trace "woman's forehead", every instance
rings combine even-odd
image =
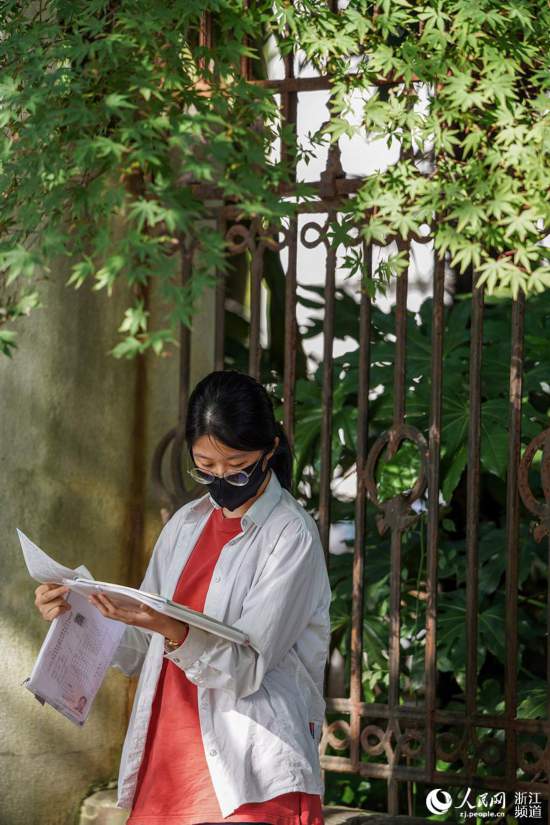
[[[238,459],[259,451],[257,450],[237,450],[210,436],[205,435],[197,439],[193,445],[192,451],[195,458],[213,459],[220,458],[229,459]]]

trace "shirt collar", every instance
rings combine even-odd
[[[274,507],[280,499],[282,492],[282,487],[273,469],[271,469],[269,481],[265,489],[260,497],[256,499],[241,518],[243,529],[246,529],[250,523],[260,526],[263,524]],[[189,506],[189,510],[203,512],[210,511],[214,508],[219,509],[220,505],[217,504],[208,493],[191,502]]]

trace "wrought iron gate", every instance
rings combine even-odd
[[[404,783],[415,782],[442,787],[454,786],[510,792],[526,790],[547,796],[550,759],[548,719],[518,719],[518,636],[518,577],[520,498],[537,521],[536,540],[550,536],[550,428],[540,432],[521,454],[522,376],[524,352],[525,299],[521,293],[513,303],[509,373],[509,434],[506,503],[505,591],[506,647],[503,713],[488,714],[477,711],[477,676],[480,462],[483,339],[485,297],[482,289],[474,288],[471,299],[466,527],[466,676],[462,711],[440,710],[437,700],[438,545],[440,514],[440,451],[445,313],[444,300],[444,261],[434,261],[431,357],[431,413],[425,433],[407,422],[406,395],[407,331],[406,315],[408,282],[406,273],[399,278],[393,315],[395,323],[393,425],[369,445],[371,301],[363,290],[357,308],[359,350],[355,525],[349,695],[327,698],[327,720],[321,745],[324,770],[353,773],[387,782],[387,808],[390,813],[404,812],[399,789]],[[300,207],[300,215],[283,230],[267,234],[258,221],[235,224],[236,206],[218,206],[214,214],[225,232],[229,254],[248,251],[250,261],[250,306],[249,373],[260,379],[260,318],[264,252],[286,249],[285,352],[283,386],[284,424],[292,445],[295,424],[297,263],[299,246],[325,246],[323,383],[318,524],[328,563],[331,516],[333,364],[336,250],[329,242],[327,229],[337,217],[343,201],[356,191],[362,180],[348,180],[343,172],[337,147],[331,148],[324,173],[314,185],[318,201]],[[400,625],[402,536],[419,515],[412,506],[427,492],[427,550],[424,700],[416,706],[400,702],[401,629]],[[389,679],[387,702],[364,702],[362,686],[363,607],[367,502],[379,512],[379,532],[390,536]],[[190,330],[181,328],[179,423],[162,439],[155,454],[153,474],[160,496],[169,497],[172,510],[189,497],[183,482],[181,463],[186,407],[190,389]],[[382,502],[377,488],[376,467],[382,457],[393,457],[404,441],[415,444],[420,461],[420,472],[411,490]],[[330,87],[329,77],[294,77],[292,59],[285,58],[285,79],[261,81],[280,97],[281,116],[287,124],[297,124],[298,96]],[[215,369],[224,369],[225,275],[220,273],[216,290]],[[543,501],[536,500],[530,490],[528,473],[535,454],[541,451]],[[182,282],[190,277],[192,256],[183,257]],[[546,636],[546,677],[550,686],[550,638]],[[166,458],[172,490],[163,482],[162,464]],[[370,262],[374,250],[364,248],[365,261]],[[209,38],[207,23],[202,36]],[[550,600],[546,616],[550,624]]]

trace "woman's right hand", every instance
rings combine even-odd
[[[71,609],[71,605],[67,603],[64,594],[68,592],[69,587],[56,583],[49,582],[39,585],[35,590],[35,604],[41,615],[46,621],[51,621],[63,613]]]

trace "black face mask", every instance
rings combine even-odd
[[[224,507],[230,511],[235,510],[255,495],[269,472],[269,462],[263,472],[261,466],[265,453],[263,453],[259,461],[255,462],[242,469],[248,472],[256,465],[250,476],[246,485],[240,486],[236,486],[229,483],[224,478],[216,478],[208,485],[209,493],[212,498],[219,506]]]

